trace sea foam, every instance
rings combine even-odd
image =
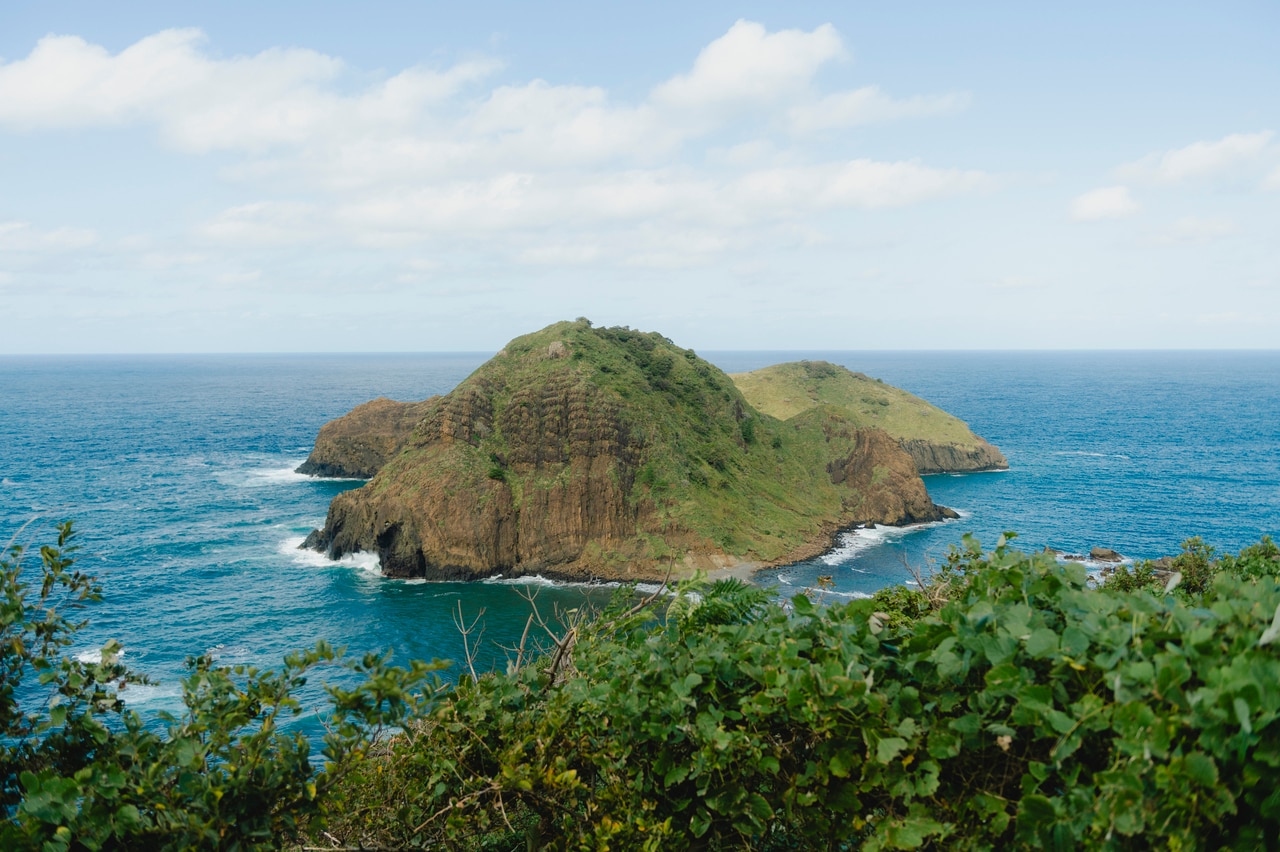
[[[335,560],[320,552],[300,547],[306,538],[302,536],[289,536],[279,546],[278,551],[300,565],[317,568],[324,568],[338,566],[357,569],[381,577],[380,559],[376,553],[361,551],[347,555]]]

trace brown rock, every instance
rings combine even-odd
[[[903,439],[900,444],[913,459],[919,472],[925,474],[956,472],[971,472],[1008,469],[1008,461],[997,448],[980,437],[974,435],[976,444],[969,446],[947,443],[937,443],[921,439]]]
[[[914,461],[887,432],[876,428],[856,429],[853,452],[829,466],[833,482],[847,484],[849,493],[845,500],[846,508],[858,523],[900,525],[939,520],[945,517],[956,517],[954,512],[934,504],[917,472]]]
[[[406,444],[414,429],[439,400],[438,396],[418,403],[400,402],[381,397],[358,406],[349,413],[327,423],[321,428],[312,451],[307,459],[296,472],[320,477],[371,478],[386,462]]]

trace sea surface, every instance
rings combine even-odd
[[[125,662],[159,681],[125,693],[139,711],[180,708],[180,676],[187,656],[211,653],[224,663],[277,666],[285,653],[323,639],[352,652],[390,651],[396,659],[472,659],[476,669],[503,666],[511,659],[535,602],[544,615],[604,601],[612,590],[558,585],[536,579],[464,584],[385,579],[371,555],[334,562],[296,547],[324,518],[329,499],[359,481],[326,481],[294,474],[323,423],[376,396],[418,400],[450,390],[492,353],[449,354],[0,357],[0,540],[36,545],[52,540],[54,523],[70,518],[79,530],[79,567],[101,577],[105,600],[86,611],[89,623],[72,652],[87,655],[111,637],[125,645]],[[959,416],[1005,452],[1012,468],[1006,472],[925,477],[934,501],[960,511],[961,520],[914,528],[861,530],[841,536],[832,552],[818,559],[758,573],[757,580],[791,595],[830,575],[836,596],[857,597],[929,570],[969,532],[989,546],[1004,531],[1016,531],[1018,547],[1083,553],[1103,545],[1135,559],[1172,554],[1191,535],[1229,552],[1280,532],[1280,352],[702,352],[730,373],[801,358],[830,360],[908,390]],[[474,623],[466,644],[456,622]]]

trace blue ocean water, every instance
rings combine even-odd
[[[54,522],[72,518],[80,531],[80,566],[104,579],[106,600],[92,609],[77,653],[90,653],[109,637],[123,642],[126,662],[160,681],[126,694],[138,710],[176,708],[179,676],[185,657],[212,651],[222,662],[274,667],[287,651],[324,639],[357,653],[389,649],[399,658],[464,658],[457,608],[468,621],[484,613],[478,668],[504,665],[524,628],[533,592],[546,613],[600,600],[611,592],[539,583],[444,584],[384,579],[368,557],[333,563],[295,547],[322,520],[331,497],[360,483],[318,480],[294,474],[322,423],[377,395],[412,401],[451,389],[489,356],[465,354],[43,357],[0,357],[0,541],[47,542]],[[1280,532],[1280,352],[913,353],[909,352],[723,352],[706,356],[731,373],[803,357],[840,363],[916,393],[960,417],[1007,453],[1010,472],[927,477],[933,499],[962,513],[961,520],[911,529],[857,531],[824,558],[761,573],[757,578],[786,592],[831,574],[837,595],[856,596],[909,578],[908,566],[926,568],[969,532],[990,544],[1003,531],[1016,530],[1025,549],[1050,546],[1078,553],[1100,544],[1139,559],[1172,553],[1193,534],[1229,551]]]

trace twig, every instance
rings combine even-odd
[[[461,599],[457,603],[457,612],[453,618],[454,622],[462,637],[464,648],[464,654],[467,667],[474,681],[479,680],[474,667],[474,660],[479,647],[479,640],[483,635],[485,629],[482,625],[479,634],[476,638],[476,647],[472,648],[470,642],[470,636],[485,614],[485,608],[481,609],[469,626],[465,622]]]

